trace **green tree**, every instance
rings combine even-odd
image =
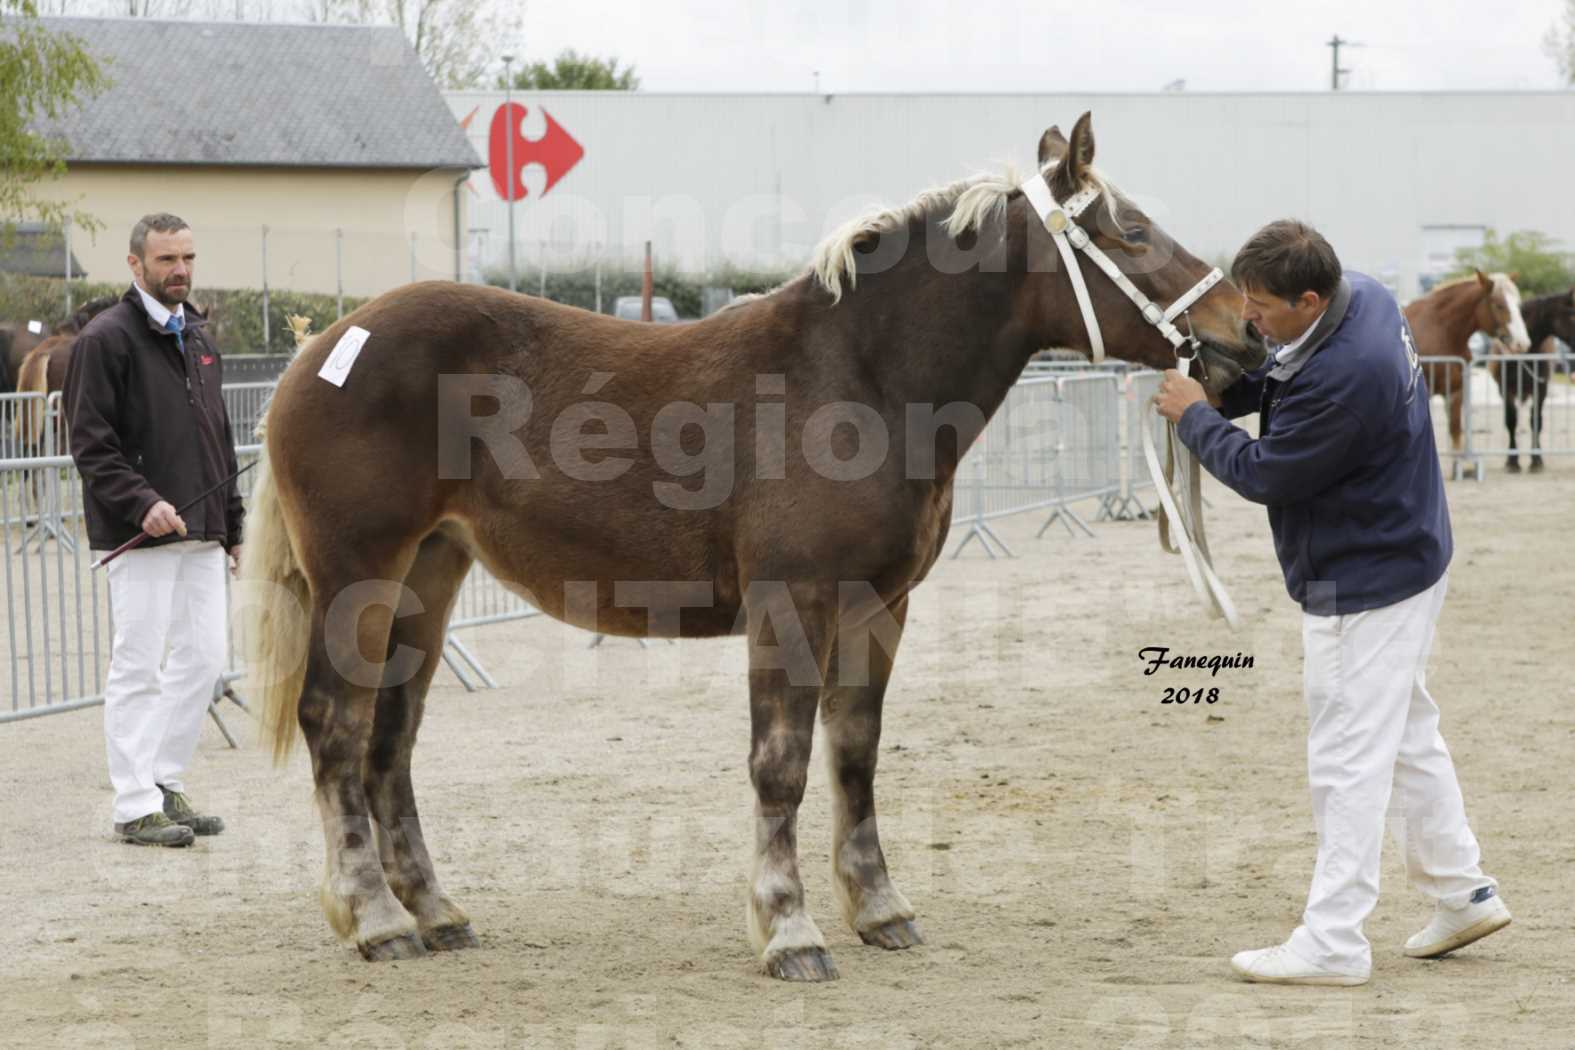
[[[640,81],[632,66],[619,70],[619,59],[611,57],[604,59],[589,55],[582,55],[572,49],[566,49],[557,55],[550,64],[540,61],[529,63],[514,73],[513,89],[560,90],[600,90],[633,91],[638,89]],[[505,87],[505,78],[501,73],[496,80],[497,88]]]
[[[1566,0],[1560,21],[1549,28],[1543,39],[1543,49],[1559,70],[1560,76],[1567,85],[1575,86],[1575,0]]]
[[[65,173],[65,144],[30,130],[35,120],[60,120],[78,100],[104,89],[108,81],[80,41],[69,34],[47,30],[39,20],[36,0],[0,0],[0,85],[0,93],[8,102],[0,108],[0,230],[9,238],[17,220],[33,219],[59,226],[64,220],[91,230],[99,225],[89,214],[73,209],[71,203],[35,195],[37,185]]]
[[[1514,274],[1517,285],[1525,296],[1534,296],[1570,288],[1575,282],[1575,262],[1569,254],[1558,250],[1558,242],[1547,234],[1529,230],[1514,232],[1501,241],[1494,230],[1488,229],[1481,247],[1457,250],[1457,268],[1451,276],[1464,276],[1476,268],[1486,272],[1501,272]]]

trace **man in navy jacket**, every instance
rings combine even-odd
[[[1406,942],[1405,955],[1427,958],[1455,950],[1505,926],[1511,920],[1491,878],[1483,874],[1452,763],[1438,728],[1439,712],[1425,685],[1426,665],[1446,589],[1452,537],[1426,388],[1406,321],[1391,294],[1368,276],[1345,272],[1325,238],[1303,223],[1287,220],[1270,224],[1247,241],[1231,266],[1245,299],[1244,315],[1276,351],[1262,370],[1245,376],[1211,406],[1198,382],[1168,371],[1155,404],[1208,471],[1236,492],[1267,507],[1275,547],[1290,595],[1303,608],[1304,688],[1309,719],[1308,774],[1320,847],[1303,921],[1283,945],[1236,954],[1231,966],[1249,982],[1349,985],[1365,983],[1371,970],[1371,950],[1361,926],[1377,901],[1385,813],[1393,801],[1410,881],[1436,904],[1430,925]],[[1228,419],[1257,412],[1257,439]]]

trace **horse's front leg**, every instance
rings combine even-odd
[[[1507,382],[1504,394],[1504,420],[1508,435],[1509,450],[1506,462],[1506,471],[1512,473],[1518,473],[1520,469],[1518,457],[1517,441],[1518,415],[1516,404],[1516,397],[1519,391],[1509,391]]]
[[[1445,397],[1452,453],[1451,458],[1452,466],[1450,478],[1458,479],[1464,475],[1464,432],[1462,419],[1463,409],[1463,390],[1456,389],[1448,393]]]
[[[805,789],[816,712],[835,616],[835,602],[813,588],[758,580],[750,584],[745,601],[748,624],[752,742],[748,769],[756,792],[754,854],[747,915],[748,932],[767,974],[789,980],[818,981],[835,979],[838,975],[821,933],[806,907],[797,856],[797,814]]]
[[[891,882],[877,829],[874,783],[881,729],[883,700],[905,621],[908,600],[905,596],[889,608],[881,608],[869,619],[855,619],[845,611],[839,622],[839,634],[820,704],[833,795],[832,876],[845,921],[866,943],[887,949],[903,949],[923,943],[910,903]]]
[[[1547,383],[1544,377],[1538,376],[1538,384],[1534,387],[1530,411],[1531,441],[1531,453],[1530,471],[1535,473],[1543,470],[1544,465],[1542,460],[1540,435],[1542,427],[1544,402],[1547,394]]]

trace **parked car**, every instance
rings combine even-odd
[[[613,315],[622,319],[639,320],[641,316],[641,296],[622,296],[615,300]],[[667,297],[652,296],[652,321],[658,323],[677,323],[680,319],[676,310]]]

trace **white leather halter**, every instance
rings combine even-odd
[[[1192,333],[1190,319],[1186,335],[1172,323],[1176,317],[1185,315],[1193,304],[1224,278],[1222,271],[1216,267],[1167,308],[1163,310],[1136,287],[1075,221],[1104,192],[1099,186],[1087,186],[1063,203],[1057,202],[1043,173],[1038,172],[1019,187],[1052,237],[1066,267],[1090,339],[1093,362],[1103,362],[1105,355],[1103,339],[1083,275],[1073,251],[1083,251],[1139,309],[1145,321],[1154,326],[1174,347],[1179,358],[1191,358],[1200,344]]]

